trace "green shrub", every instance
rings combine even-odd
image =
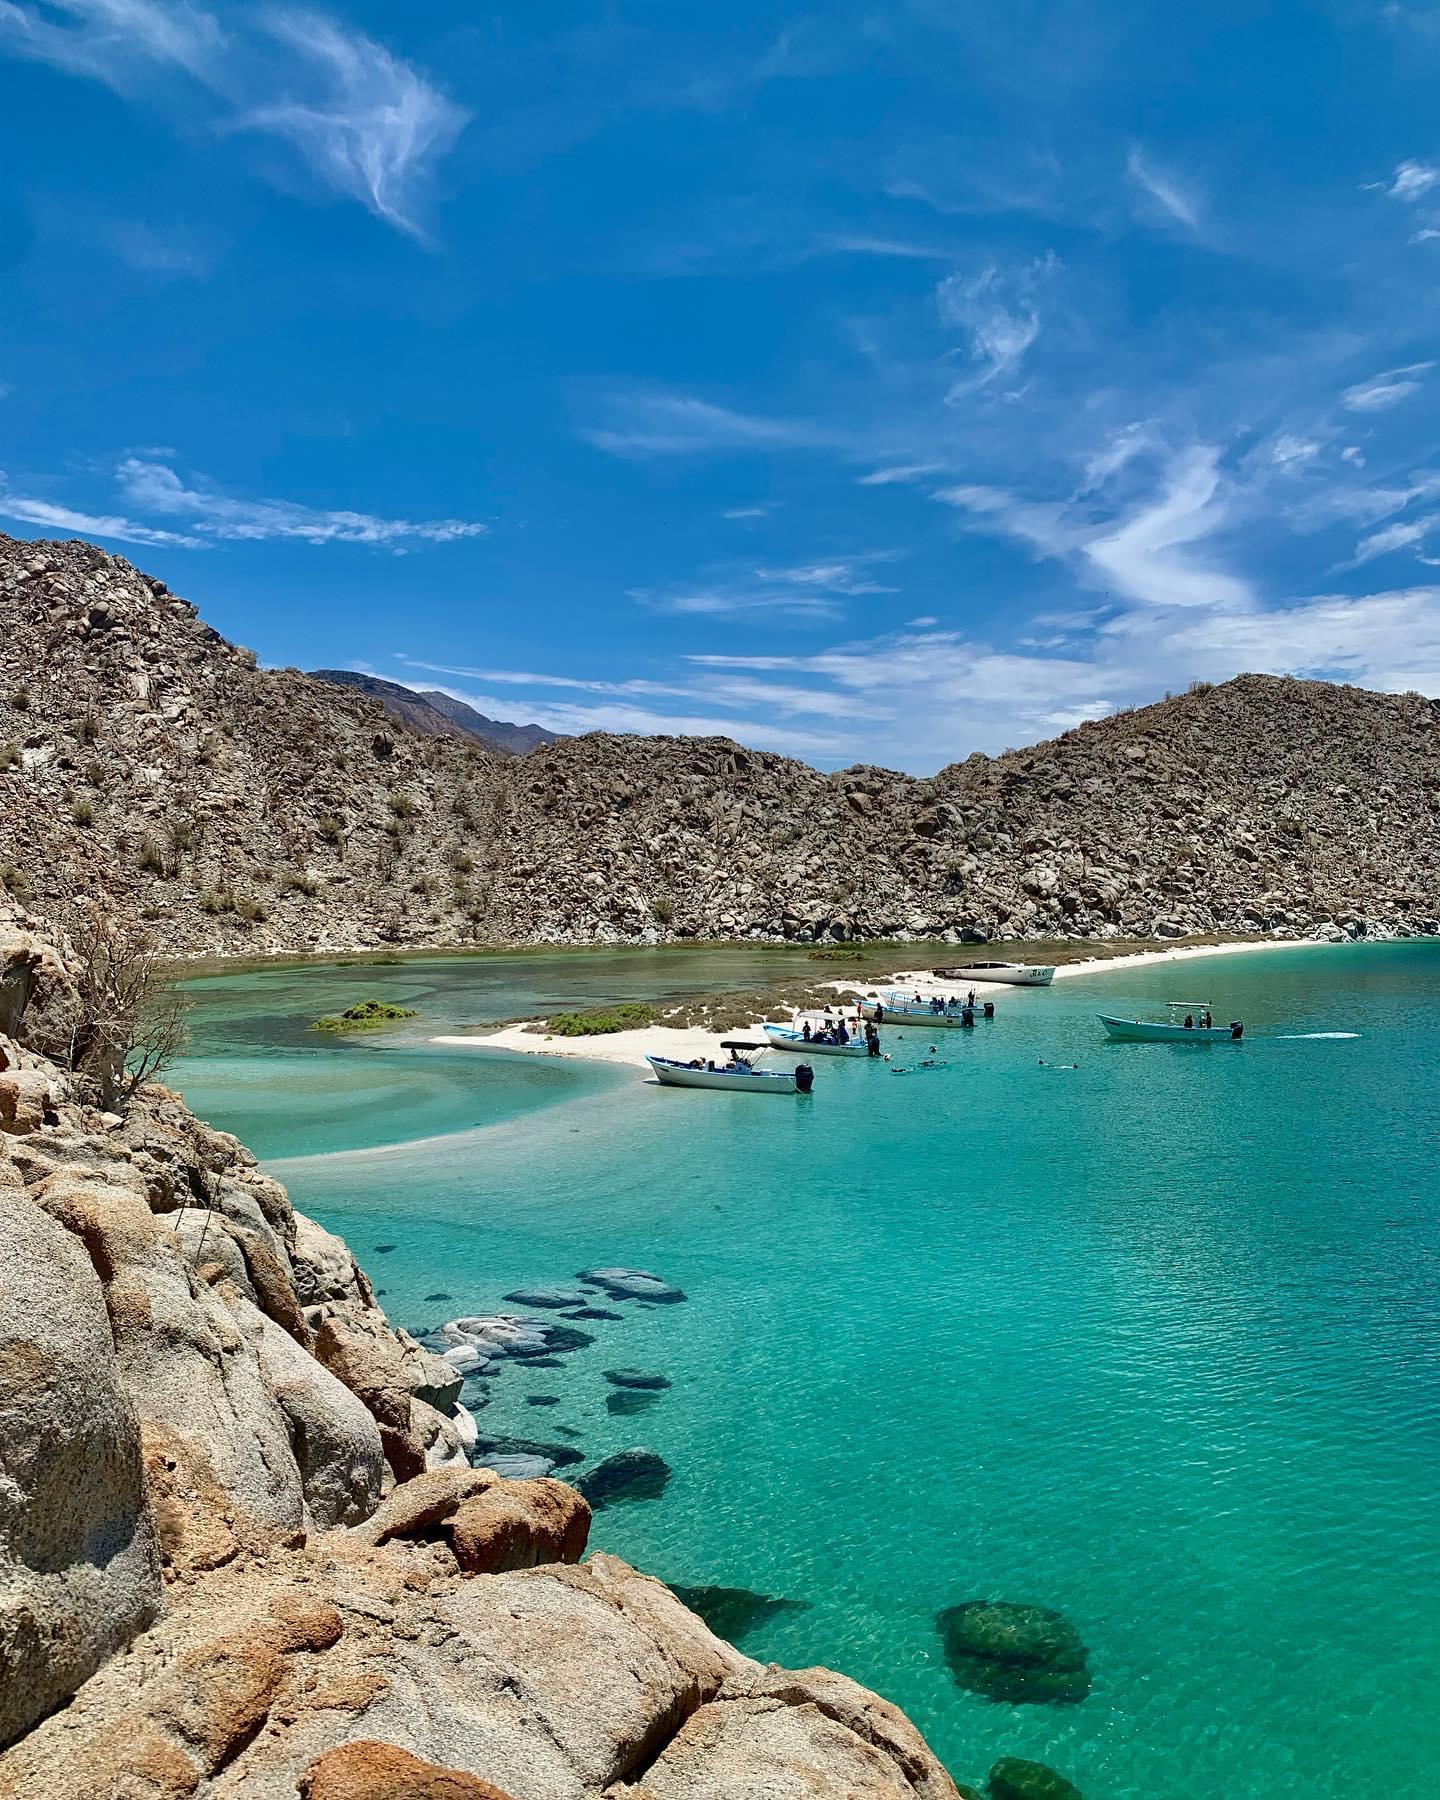
[[[422,809],[417,801],[410,794],[398,790],[389,796],[389,808],[397,819],[410,819],[418,816]]]
[[[153,839],[147,838],[141,842],[138,854],[139,867],[147,873],[163,875],[165,871],[164,856],[159,846]]]
[[[201,911],[212,916],[234,913],[237,909],[234,894],[227,888],[201,892],[197,903]]]
[[[306,872],[297,871],[289,873],[285,878],[284,885],[288,891],[299,893],[312,898],[319,892],[320,883]]]
[[[178,853],[189,851],[194,846],[194,831],[191,822],[181,817],[170,821],[167,826],[168,836],[173,849]]]
[[[101,732],[101,718],[97,711],[90,709],[83,715],[77,727],[77,735],[81,742],[92,744],[99,739]]]
[[[337,818],[327,814],[317,822],[316,833],[320,840],[330,845],[339,844],[343,835],[343,823]]]
[[[807,956],[807,960],[819,962],[858,962],[863,960],[864,952],[858,949],[830,947],[810,951]]]
[[[570,1037],[607,1034],[641,1028],[657,1021],[658,1015],[652,1006],[641,1003],[623,1003],[613,1007],[584,1013],[561,1013],[553,1015],[544,1022],[548,1034]]]
[[[457,875],[468,875],[473,873],[475,866],[473,858],[468,852],[457,848],[451,856],[451,867]]]
[[[661,896],[651,902],[651,913],[656,922],[667,927],[673,924],[676,916],[676,909],[673,901],[667,897]]]
[[[21,712],[29,711],[31,704],[31,696],[29,688],[22,686],[11,695],[11,703],[14,709]]]
[[[4,865],[0,870],[0,885],[15,898],[23,902],[31,893],[31,884],[25,873],[12,865]]]
[[[96,816],[95,809],[92,803],[86,799],[80,799],[72,806],[71,813],[72,822],[79,828],[88,828],[94,825]]]
[[[260,901],[252,896],[236,900],[233,907],[236,916],[249,923],[263,922],[269,917],[266,909]]]
[[[11,770],[22,762],[22,755],[20,747],[13,743],[0,744],[0,772]]]
[[[383,1002],[372,998],[353,1005],[340,1014],[323,1016],[314,1022],[313,1029],[333,1033],[343,1033],[379,1029],[395,1021],[416,1016],[415,1010]]]

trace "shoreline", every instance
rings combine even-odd
[[[646,1054],[684,1059],[716,1057],[725,1038],[761,1036],[761,1020],[717,1034],[700,1027],[646,1026],[635,1030],[578,1037],[554,1037],[532,1027],[543,1025],[543,1019],[510,1023],[485,1032],[433,1036],[428,1042],[449,1048],[497,1049],[522,1054],[599,1061],[647,1069]],[[1238,954],[1312,947],[1334,947],[1319,939],[1255,939],[1208,945],[1185,945],[1106,956],[1102,954],[1057,964],[1054,980]],[[837,980],[826,983],[837,992],[933,979],[929,970],[901,970],[863,983]],[[987,997],[1041,991],[1009,988],[1002,984],[985,984]]]

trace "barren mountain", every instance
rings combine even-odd
[[[501,753],[523,754],[541,743],[554,742],[559,735],[540,726],[492,719],[438,689],[416,690],[365,672],[322,669],[312,672],[317,679],[350,688],[380,700],[390,717],[424,735],[457,737]]]
[[[1080,727],[1051,742],[991,759],[977,754],[924,781],[865,765],[829,774],[719,738],[583,736],[510,758],[396,724],[373,699],[293,670],[261,670],[159,582],[86,543],[27,543],[0,537],[0,880],[40,905],[100,889],[179,949],[265,950],[378,943],[626,942],[668,937],[737,938],[1180,935],[1218,930],[1346,933],[1430,930],[1440,913],[1440,703],[1255,674]]]

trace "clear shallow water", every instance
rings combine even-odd
[[[677,1582],[715,1582],[805,1601],[744,1640],[752,1655],[839,1666],[905,1706],[959,1779],[975,1780],[1003,1752],[1040,1757],[1099,1800],[1306,1795],[1382,1800],[1432,1795],[1440,1756],[1440,1331],[1436,1149],[1440,948],[1411,944],[1273,953],[1068,980],[1046,992],[998,993],[994,1023],[933,1039],[949,1067],[899,1077],[873,1065],[821,1062],[811,1101],[661,1091],[626,1071],[502,1055],[306,1041],[299,1024],[364,992],[402,999],[401,981],[432,980],[418,1027],[439,1030],[486,1016],[454,965],[346,971],[270,973],[205,984],[184,1089],[201,1111],[254,1143],[305,1208],[348,1236],[400,1323],[424,1325],[597,1262],[636,1262],[685,1287],[687,1305],[628,1313],[557,1370],[507,1370],[480,1425],[544,1440],[573,1430],[589,1457],[641,1443],[676,1469],[663,1500],[600,1513],[591,1540]],[[976,1596],[1041,1603],[1064,1612],[1090,1646],[1094,1691],[1075,1707],[1000,1706],[957,1688],[941,1655],[934,1613]],[[489,1017],[524,1011],[584,963],[596,998],[643,996],[657,976],[626,955],[485,959]],[[1104,1044],[1093,1016],[1183,993],[1248,1021],[1240,1048]],[[675,1385],[639,1418],[608,1415],[602,1370],[625,1364],[664,1370]],[[697,952],[698,987],[755,980]],[[893,1046],[903,1063],[932,1040],[909,1032]],[[1266,1036],[1342,1029],[1355,1039]]]

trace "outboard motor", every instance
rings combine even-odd
[[[1243,1022],[1236,1020],[1230,1022],[1229,1028],[1232,1041],[1240,1041],[1243,1035]]]
[[[973,1028],[975,1021],[975,1016],[973,1010],[967,1006],[961,1011],[961,1022],[962,1028]]]
[[[983,1005],[983,1016],[987,1019],[992,1019],[995,1015],[995,1003],[992,1001],[986,1001]]]
[[[797,1065],[794,1071],[797,1092],[804,1094],[810,1093],[813,1087],[814,1077],[814,1071],[810,1065],[801,1063]]]

